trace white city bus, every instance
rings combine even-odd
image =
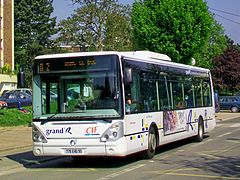
[[[194,137],[198,141],[203,141],[203,134],[212,130],[216,126],[214,103],[214,94],[210,71],[206,69],[175,63],[166,55],[145,51],[138,51],[134,52],[87,52],[37,56],[34,62],[33,87],[33,151],[36,156],[71,156],[75,157],[96,156],[116,156],[121,157],[141,151],[147,158],[152,158],[158,146],[189,137]]]

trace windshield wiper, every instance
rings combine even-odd
[[[50,121],[52,118],[58,114],[58,112],[57,110],[54,114],[46,118],[45,120],[41,121],[41,125],[43,125]]]
[[[95,116],[97,117],[91,116],[81,116],[77,117],[79,116],[73,117],[71,116],[70,118],[72,119],[83,120],[89,120],[98,119],[108,123],[112,123],[112,119],[107,119],[99,117]],[[42,121],[41,120],[41,125],[43,125],[47,123],[48,122],[58,114],[58,112],[55,112],[54,114],[48,117]],[[62,117],[63,119],[65,118],[69,118],[69,117]]]

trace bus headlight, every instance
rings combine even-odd
[[[111,141],[115,141],[122,137],[123,137],[123,122],[118,122],[114,124],[109,127],[103,134],[100,139],[102,142]]]
[[[32,128],[32,136],[33,142],[38,142],[47,143],[47,139],[45,137],[35,125],[33,125]]]

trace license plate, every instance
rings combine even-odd
[[[65,149],[65,153],[68,154],[83,154],[83,150],[81,149]]]

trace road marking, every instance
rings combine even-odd
[[[189,148],[191,148],[203,145],[204,144],[208,143],[214,140],[215,139],[207,139],[209,140],[202,141],[202,142],[190,145]]]
[[[90,172],[97,171],[96,169],[92,168],[79,168],[81,169],[75,168],[55,168],[47,169],[43,168],[39,168],[37,169],[26,169],[27,171],[40,172],[44,171],[45,172],[53,172],[51,171],[56,172]]]
[[[217,124],[216,127],[220,127],[224,126],[224,124]]]
[[[200,155],[204,155],[202,156],[208,157],[214,159],[220,159],[222,158],[215,155],[208,154],[199,152],[198,154]]]
[[[108,175],[104,177],[97,179],[98,180],[105,180],[112,179],[113,178],[121,175],[134,170],[142,167],[146,165],[147,164],[140,164],[129,168],[127,168],[121,171],[111,174]]]
[[[240,143],[240,141],[232,140],[227,140],[227,141],[238,144]]]
[[[232,133],[233,132],[227,132],[227,133],[217,136],[219,138],[223,137]]]
[[[214,150],[204,151],[198,152],[198,154],[209,157],[215,159],[220,159],[222,158],[218,158],[219,153],[220,154],[223,155],[225,153],[233,151],[237,148],[235,147],[239,147],[235,145],[237,144],[234,145],[226,148],[227,149],[218,150]],[[214,155],[215,154],[217,155]]]
[[[198,144],[202,145],[208,143],[214,140],[215,139],[207,139],[206,141],[202,141],[202,142]]]
[[[175,154],[173,153],[171,154],[161,156],[158,158],[159,157],[154,157],[154,160],[163,160]]]
[[[180,152],[184,152],[186,150],[183,149],[181,149],[176,151]]]
[[[236,123],[230,126],[231,127],[240,127],[240,123]]]
[[[180,176],[196,177],[204,178],[215,179],[219,179],[234,180],[240,180],[240,178],[238,177],[230,177],[222,176],[218,176],[203,174],[190,174],[182,173],[168,172],[164,172],[152,171],[149,173],[155,173],[161,175],[165,175]]]

